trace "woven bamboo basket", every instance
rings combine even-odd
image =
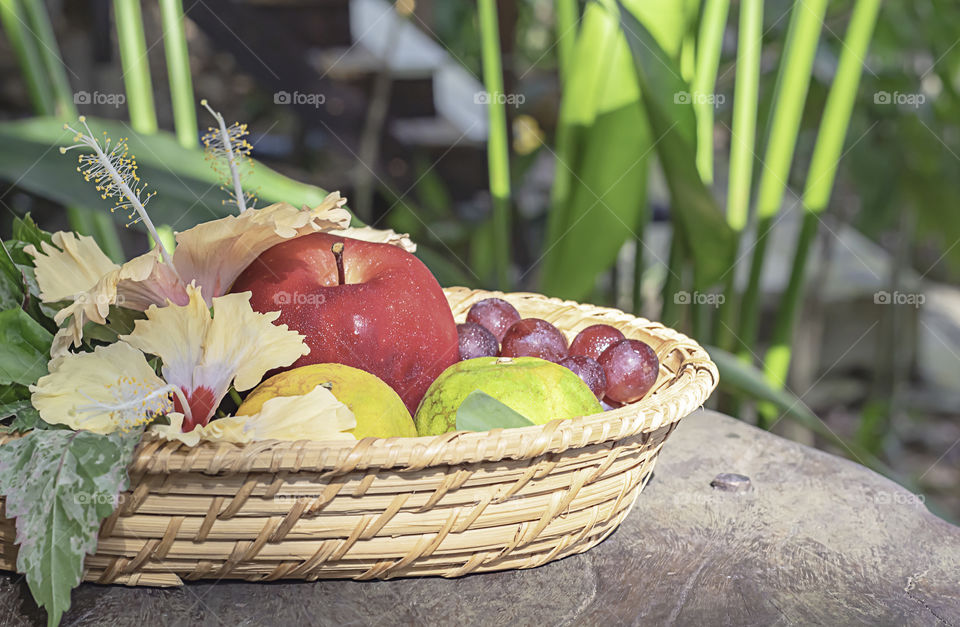
[[[456,319],[461,322],[473,302],[493,295],[507,299],[526,317],[544,317],[572,338],[581,329],[595,323],[610,324],[654,347],[661,361],[660,376],[651,393],[638,402],[613,411],[524,428],[412,438],[365,439],[355,443],[289,442],[267,441],[245,446],[205,443],[194,448],[155,439],[143,441],[130,467],[131,485],[114,514],[103,522],[96,553],[86,558],[84,579],[91,582],[174,587],[186,580],[231,578],[249,580],[348,578],[360,580],[432,575],[455,577],[477,572],[530,568],[589,549],[610,535],[627,515],[650,476],[661,447],[680,419],[704,403],[718,381],[717,369],[701,346],[678,332],[616,310],[524,293],[504,294],[453,288],[445,290]],[[0,568],[15,570],[16,552],[13,520],[0,522]]]

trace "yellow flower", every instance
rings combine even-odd
[[[266,402],[257,414],[221,418],[185,433],[183,429],[184,415],[177,413],[169,414],[170,425],[153,424],[148,430],[163,439],[180,441],[192,447],[202,440],[229,442],[242,444],[254,441],[274,439],[287,441],[308,440],[319,441],[352,440],[356,439],[349,431],[356,426],[355,416],[345,404],[337,400],[331,392],[321,385],[305,395],[272,398]]]
[[[33,257],[35,261],[37,282],[41,291],[40,297],[45,302],[54,302],[74,298],[93,287],[104,275],[118,268],[101,250],[92,237],[66,232],[57,232],[52,235],[52,244],[45,242],[41,243],[42,252],[37,250],[32,244],[25,247],[24,251]]]
[[[141,352],[127,344],[120,342],[97,348],[92,352],[56,358],[50,362],[49,374],[42,377],[30,388],[32,403],[46,422],[53,424],[64,424],[73,429],[82,429],[104,434],[119,430],[128,430],[174,408],[171,398],[178,391],[156,375]]]
[[[280,312],[255,313],[249,304],[250,292],[212,298],[213,314],[209,310],[197,285],[187,286],[188,303],[182,306],[171,303],[164,307],[151,306],[146,310],[147,319],[136,321],[133,333],[119,338],[134,347],[161,358],[163,380],[180,388],[187,400],[187,407],[178,402],[177,410],[187,415],[183,427],[188,431],[199,425],[206,425],[232,384],[237,390],[244,391],[257,385],[268,370],[288,366],[309,351],[301,335],[284,325],[273,325]]]
[[[298,209],[286,203],[278,203],[262,209],[248,209],[241,214],[203,223],[176,235],[177,246],[172,256],[172,265],[165,262],[158,247],[125,263],[106,270],[93,285],[85,285],[81,290],[73,289],[74,302],[60,311],[55,320],[59,324],[70,321],[57,335],[52,352],[54,356],[65,353],[71,344],[79,347],[86,321],[104,324],[111,305],[143,311],[152,305],[164,306],[168,301],[182,306],[188,302],[187,285],[192,281],[201,287],[208,306],[213,298],[225,294],[242,271],[265,250],[282,241],[315,232],[348,229],[351,214],[341,207],[346,202],[334,191],[316,208]],[[36,257],[37,273],[50,275],[60,271],[49,257]],[[83,250],[84,260],[104,256],[94,245]],[[61,267],[65,261],[57,257]]]

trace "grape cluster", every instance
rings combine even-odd
[[[609,325],[597,324],[584,328],[568,346],[567,339],[561,331],[547,321],[537,318],[523,318],[511,304],[500,298],[490,298],[479,301],[472,306],[467,315],[467,322],[458,325],[460,360],[492,356],[515,357],[536,357],[563,365],[579,376],[602,403],[605,409],[614,409],[641,399],[655,385],[659,371],[659,360],[654,350],[644,342],[626,338],[621,331]]]

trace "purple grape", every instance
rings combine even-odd
[[[478,324],[469,322],[457,325],[459,345],[459,355],[461,361],[480,357],[488,357],[497,356],[499,348],[496,337],[489,330]]]
[[[605,373],[603,368],[595,359],[581,355],[570,355],[559,362],[559,364],[568,368],[584,381],[599,400],[603,399],[606,391],[607,383]]]
[[[571,355],[583,355],[598,361],[601,354],[610,346],[625,339],[624,334],[614,327],[604,324],[596,324],[581,330],[571,343],[569,351]]]
[[[555,327],[547,321],[537,318],[525,318],[511,325],[504,335],[501,345],[501,356],[508,357],[520,357],[525,356],[536,357],[554,362],[558,362],[567,356],[567,341],[564,335]]]
[[[629,403],[639,400],[651,389],[656,382],[659,370],[659,361],[655,352],[650,346],[639,340],[625,339],[607,348],[601,355],[598,361],[604,369],[608,385],[606,393],[608,398],[619,403]]]
[[[488,298],[474,303],[467,314],[466,321],[482,325],[493,334],[498,342],[502,342],[504,335],[509,327],[521,319],[519,312],[508,302],[499,298]]]

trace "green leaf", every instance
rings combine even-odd
[[[36,602],[48,611],[48,625],[56,625],[70,605],[70,592],[81,580],[85,555],[95,552],[100,522],[114,511],[120,493],[127,488],[128,480],[126,469],[142,431],[105,436],[86,431],[54,430],[38,430],[0,446],[0,492],[5,498],[5,515],[16,519],[18,551],[17,570],[24,574]]]
[[[230,214],[230,209],[222,204],[224,193],[219,189],[220,179],[210,166],[201,150],[183,148],[172,134],[163,131],[147,136],[138,135],[125,123],[87,117],[87,123],[97,136],[105,130],[110,138],[128,137],[128,146],[138,163],[140,176],[158,194],[150,202],[149,208],[153,222],[176,224],[178,229],[186,229],[202,221]],[[39,195],[64,204],[109,209],[109,202],[101,198],[93,184],[86,182],[77,171],[77,152],[61,155],[56,147],[72,145],[72,133],[63,130],[63,120],[47,117],[36,118],[0,123],[0,177]],[[299,206],[304,205],[315,206],[326,196],[326,192],[317,187],[295,181],[258,162],[244,182],[244,187],[257,192],[262,205],[283,201]],[[116,219],[126,221],[126,215],[118,211]]]
[[[107,325],[101,325],[94,322],[87,323],[84,327],[84,340],[96,340],[107,343],[112,343],[117,341],[120,335],[125,335],[133,332],[136,320],[146,319],[146,312],[111,306],[107,318]]]
[[[43,420],[38,412],[29,401],[19,401],[14,420],[11,423],[9,428],[11,432],[24,433],[36,429],[62,429],[65,425],[50,425]]]
[[[458,409],[456,416],[456,430],[461,431],[486,431],[497,428],[512,428],[530,426],[534,423],[508,406],[480,390],[475,390],[469,394]]]
[[[0,425],[0,433],[23,432],[36,428],[45,428],[49,426],[40,417],[39,413],[32,405],[30,399],[31,395],[26,385],[14,384],[0,387],[0,422],[4,421],[12,416],[14,418],[9,425]]]
[[[15,308],[21,306],[24,296],[23,276],[15,263],[8,245],[0,242],[1,249],[0,254],[0,310]]]
[[[51,234],[45,231],[38,226],[28,212],[23,218],[15,217],[12,223],[12,238],[33,245],[40,251],[42,242],[52,244],[52,239]]]
[[[34,384],[37,379],[47,373],[47,366],[53,335],[20,308],[0,311],[0,384],[18,383],[24,385]]]
[[[720,372],[720,387],[729,391],[735,391],[757,400],[772,403],[783,414],[808,426],[814,423],[820,424],[819,419],[802,401],[788,391],[771,386],[762,372],[758,368],[746,363],[730,352],[711,346],[704,346]]]
[[[12,416],[16,416],[27,407],[32,407],[30,404],[30,393],[26,385],[15,384],[0,387],[0,421]]]
[[[579,299],[587,298],[595,287],[597,275],[612,267],[622,243],[639,232],[647,219],[646,189],[649,158],[652,153],[652,138],[641,104],[639,91],[627,44],[619,30],[615,8],[591,2],[586,8],[564,88],[560,125],[557,132],[555,178],[544,249],[541,290],[554,296]]]
[[[640,21],[620,4],[620,23],[633,55],[635,71],[646,113],[670,193],[674,227],[679,229],[691,254],[694,268],[694,281],[696,289],[704,289],[717,282],[727,273],[736,245],[736,237],[707,187],[703,184],[696,167],[695,118],[689,95],[690,89],[683,80],[677,65]]]

